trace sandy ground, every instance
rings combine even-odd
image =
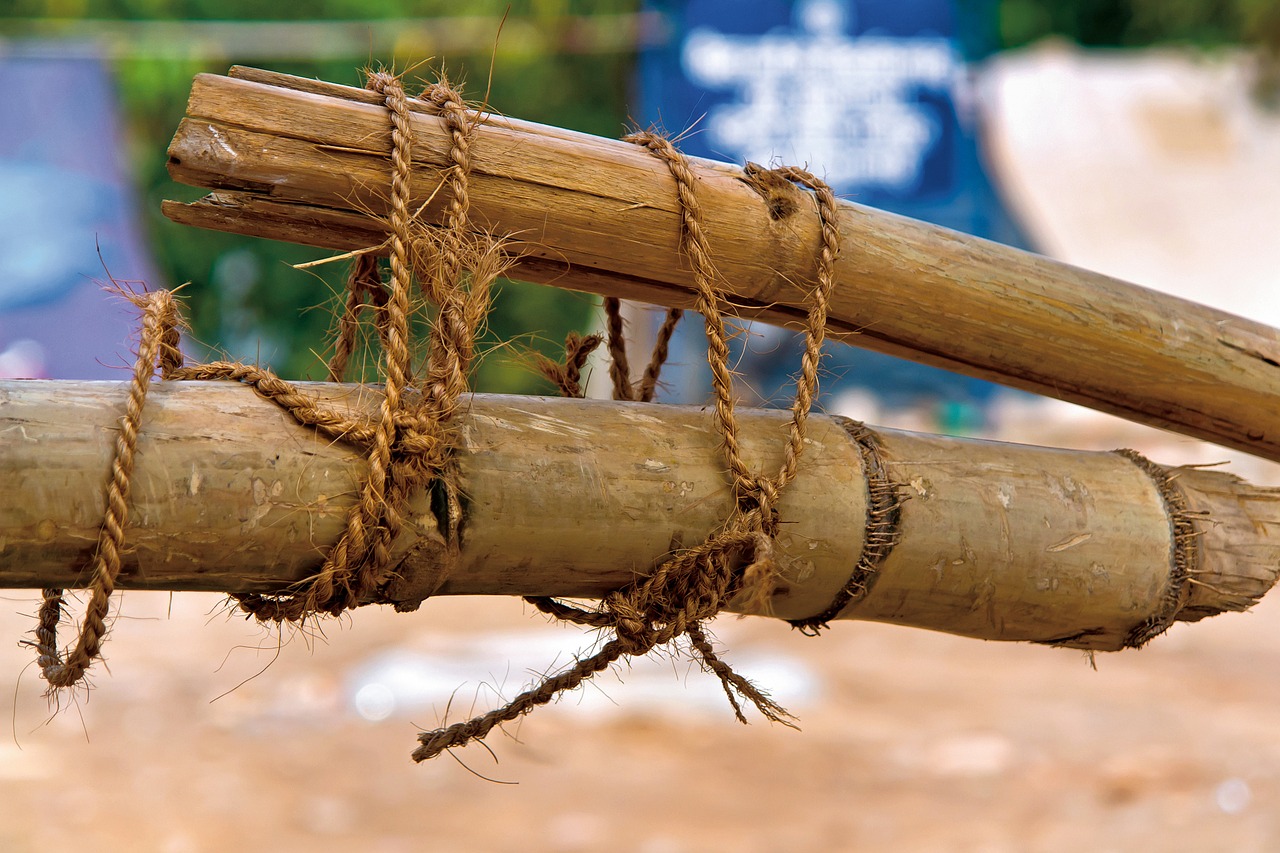
[[[1077,652],[980,642],[883,625],[843,622],[817,640],[765,619],[721,619],[715,630],[748,675],[757,677],[800,717],[800,733],[756,719],[746,728],[734,722],[712,678],[671,659],[614,674],[491,740],[499,763],[475,746],[419,767],[409,760],[416,725],[434,726],[452,697],[450,720],[497,701],[492,687],[509,694],[539,670],[590,641],[504,600],[435,600],[414,616],[369,610],[328,626],[327,642],[295,637],[282,648],[256,627],[224,615],[214,596],[131,593],[109,641],[110,673],[98,671],[95,689],[52,718],[25,650],[8,643],[0,667],[15,684],[4,702],[14,730],[0,744],[0,849],[17,853],[92,845],[97,851],[330,850],[644,851],[911,850],[915,851],[1274,850],[1280,842],[1280,740],[1274,735],[1280,698],[1280,602],[1175,630],[1143,651],[1100,656],[1096,673]],[[14,639],[30,627],[33,604],[9,598],[0,631]],[[384,700],[367,720],[369,684]],[[405,687],[405,676],[416,671],[427,687]]]

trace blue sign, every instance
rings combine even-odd
[[[680,136],[684,152],[729,162],[802,165],[827,181],[840,197],[1014,245],[1026,243],[998,198],[979,157],[967,59],[983,49],[972,35],[995,25],[994,4],[988,0],[794,0],[649,0],[645,6],[664,15],[673,36],[669,44],[643,54],[639,73],[644,120]],[[980,403],[991,386],[885,356],[836,346],[830,352],[833,369],[894,403],[909,403],[921,398]],[[760,330],[739,364],[744,373],[758,375],[761,388],[784,387],[794,345]],[[690,340],[682,359],[691,363],[699,342]],[[692,394],[674,395],[693,402],[704,389],[695,382]]]
[[[955,117],[949,105],[952,88],[963,76],[963,66],[952,41],[939,35],[900,35],[901,19],[890,29],[873,20],[871,32],[855,37],[856,9],[836,0],[806,0],[792,9],[792,25],[752,35],[721,32],[711,24],[700,24],[687,31],[680,48],[681,67],[688,82],[708,94],[704,125],[706,144],[738,161],[810,163],[820,167],[833,187],[896,197],[949,194],[955,190],[947,137],[954,136]]]
[[[136,311],[121,298],[103,291],[110,275],[121,281],[158,283],[140,228],[141,217],[123,161],[124,148],[113,84],[105,63],[89,57],[59,57],[37,48],[28,56],[15,46],[0,59],[0,148],[0,378],[127,379],[134,359],[131,340],[137,321]]]

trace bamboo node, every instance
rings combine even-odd
[[[1115,453],[1131,461],[1149,477],[1160,495],[1170,522],[1171,555],[1169,580],[1161,599],[1161,609],[1133,627],[1125,641],[1126,648],[1139,648],[1166,631],[1172,625],[1187,602],[1191,579],[1199,570],[1200,555],[1195,520],[1205,521],[1204,514],[1192,512],[1189,508],[1187,498],[1174,473],[1150,460],[1133,449],[1118,449]]]
[[[820,613],[802,620],[793,620],[789,623],[802,633],[815,637],[849,606],[867,595],[879,574],[880,568],[899,539],[901,522],[900,508],[903,500],[899,486],[890,477],[873,431],[860,422],[842,419],[846,431],[855,442],[861,455],[868,492],[867,522],[863,548],[846,584],[836,595],[826,609]]]

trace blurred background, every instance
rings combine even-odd
[[[312,634],[278,637],[227,615],[215,596],[126,594],[96,685],[54,716],[17,640],[30,628],[35,596],[9,595],[0,624],[2,671],[12,675],[12,737],[0,741],[0,850],[62,849],[91,840],[98,850],[640,850],[1069,850],[1273,850],[1280,846],[1280,746],[1275,742],[1280,606],[1176,629],[1146,650],[1101,658],[1096,673],[1075,653],[977,642],[885,626],[842,623],[816,641],[765,620],[719,620],[730,658],[800,716],[805,732],[734,723],[714,681],[679,659],[638,662],[494,740],[458,755],[480,777],[447,757],[420,768],[408,762],[414,729],[493,705],[592,642],[505,601],[433,600],[412,617],[364,610]],[[680,135],[686,152],[726,160],[808,164],[848,199],[968,231],[1279,326],[1280,222],[1280,6],[1270,0],[529,0],[347,0],[275,8],[237,0],[12,0],[0,7],[0,377],[123,378],[135,318],[99,289],[109,276],[159,287],[190,282],[191,352],[267,363],[289,378],[319,378],[340,273],[293,270],[315,250],[174,226],[159,214],[159,200],[199,195],[167,180],[164,155],[195,74],[243,63],[360,86],[362,68],[384,62],[426,78],[441,68],[500,113],[608,136],[654,124]],[[1201,443],[838,344],[830,348],[821,407],[878,424],[1087,449],[1133,446],[1166,464],[1222,462],[1256,482],[1280,485],[1278,467]],[[555,355],[566,332],[599,326],[595,298],[511,281],[501,287],[475,384],[478,391],[547,392],[528,366],[530,350]],[[756,324],[737,339],[751,403],[783,402],[798,350],[791,335]],[[699,403],[705,398],[704,340],[693,321],[678,342],[663,399]],[[628,320],[641,335],[654,313],[634,306]]]

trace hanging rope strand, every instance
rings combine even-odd
[[[94,660],[101,656],[102,644],[108,629],[106,621],[116,580],[121,569],[129,514],[129,498],[142,416],[152,377],[158,365],[168,373],[182,366],[182,356],[177,347],[178,313],[172,296],[166,289],[149,294],[127,296],[143,313],[143,327],[126,405],[114,446],[110,474],[105,491],[105,509],[96,549],[88,567],[90,596],[74,647],[64,657],[58,645],[58,629],[64,606],[64,590],[51,588],[43,591],[35,632],[38,665],[51,690],[70,687],[82,680]]]
[[[714,270],[690,169],[684,156],[665,138],[649,132],[627,136],[665,161],[676,183],[681,210],[682,247],[693,265],[698,307],[705,317],[715,400],[714,418],[731,475],[735,498],[734,509],[722,530],[700,545],[672,555],[631,586],[607,596],[599,609],[585,609],[546,596],[525,599],[552,618],[614,632],[614,638],[595,654],[546,679],[502,707],[469,720],[420,734],[413,760],[422,761],[487,735],[493,728],[516,719],[582,683],[624,656],[642,655],[683,635],[706,669],[719,679],[737,718],[746,723],[738,696],[752,703],[768,720],[794,725],[788,712],[717,655],[701,623],[723,610],[734,596],[741,594],[747,610],[765,611],[774,587],[773,537],[777,535],[776,505],[781,492],[794,478],[803,448],[807,415],[817,394],[822,342],[839,241],[835,225],[835,198],[825,184],[803,170],[779,170],[779,175],[814,190],[822,223],[822,249],[817,264],[817,286],[806,329],[806,341],[783,464],[775,478],[757,477],[747,469],[738,443],[727,338],[719,310]],[[650,401],[680,312],[669,311],[638,392],[630,378],[619,300],[605,298],[614,399]],[[577,391],[576,371],[586,356],[579,338],[568,339],[564,366],[542,366],[562,389]]]
[[[794,167],[783,167],[772,171],[778,175],[812,190],[816,198],[821,230],[821,246],[818,257],[817,280],[806,319],[805,344],[795,397],[791,408],[792,417],[785,460],[774,482],[780,491],[795,477],[803,447],[806,422],[818,392],[820,363],[831,294],[835,285],[835,264],[841,246],[836,197],[830,187],[807,171]]]

